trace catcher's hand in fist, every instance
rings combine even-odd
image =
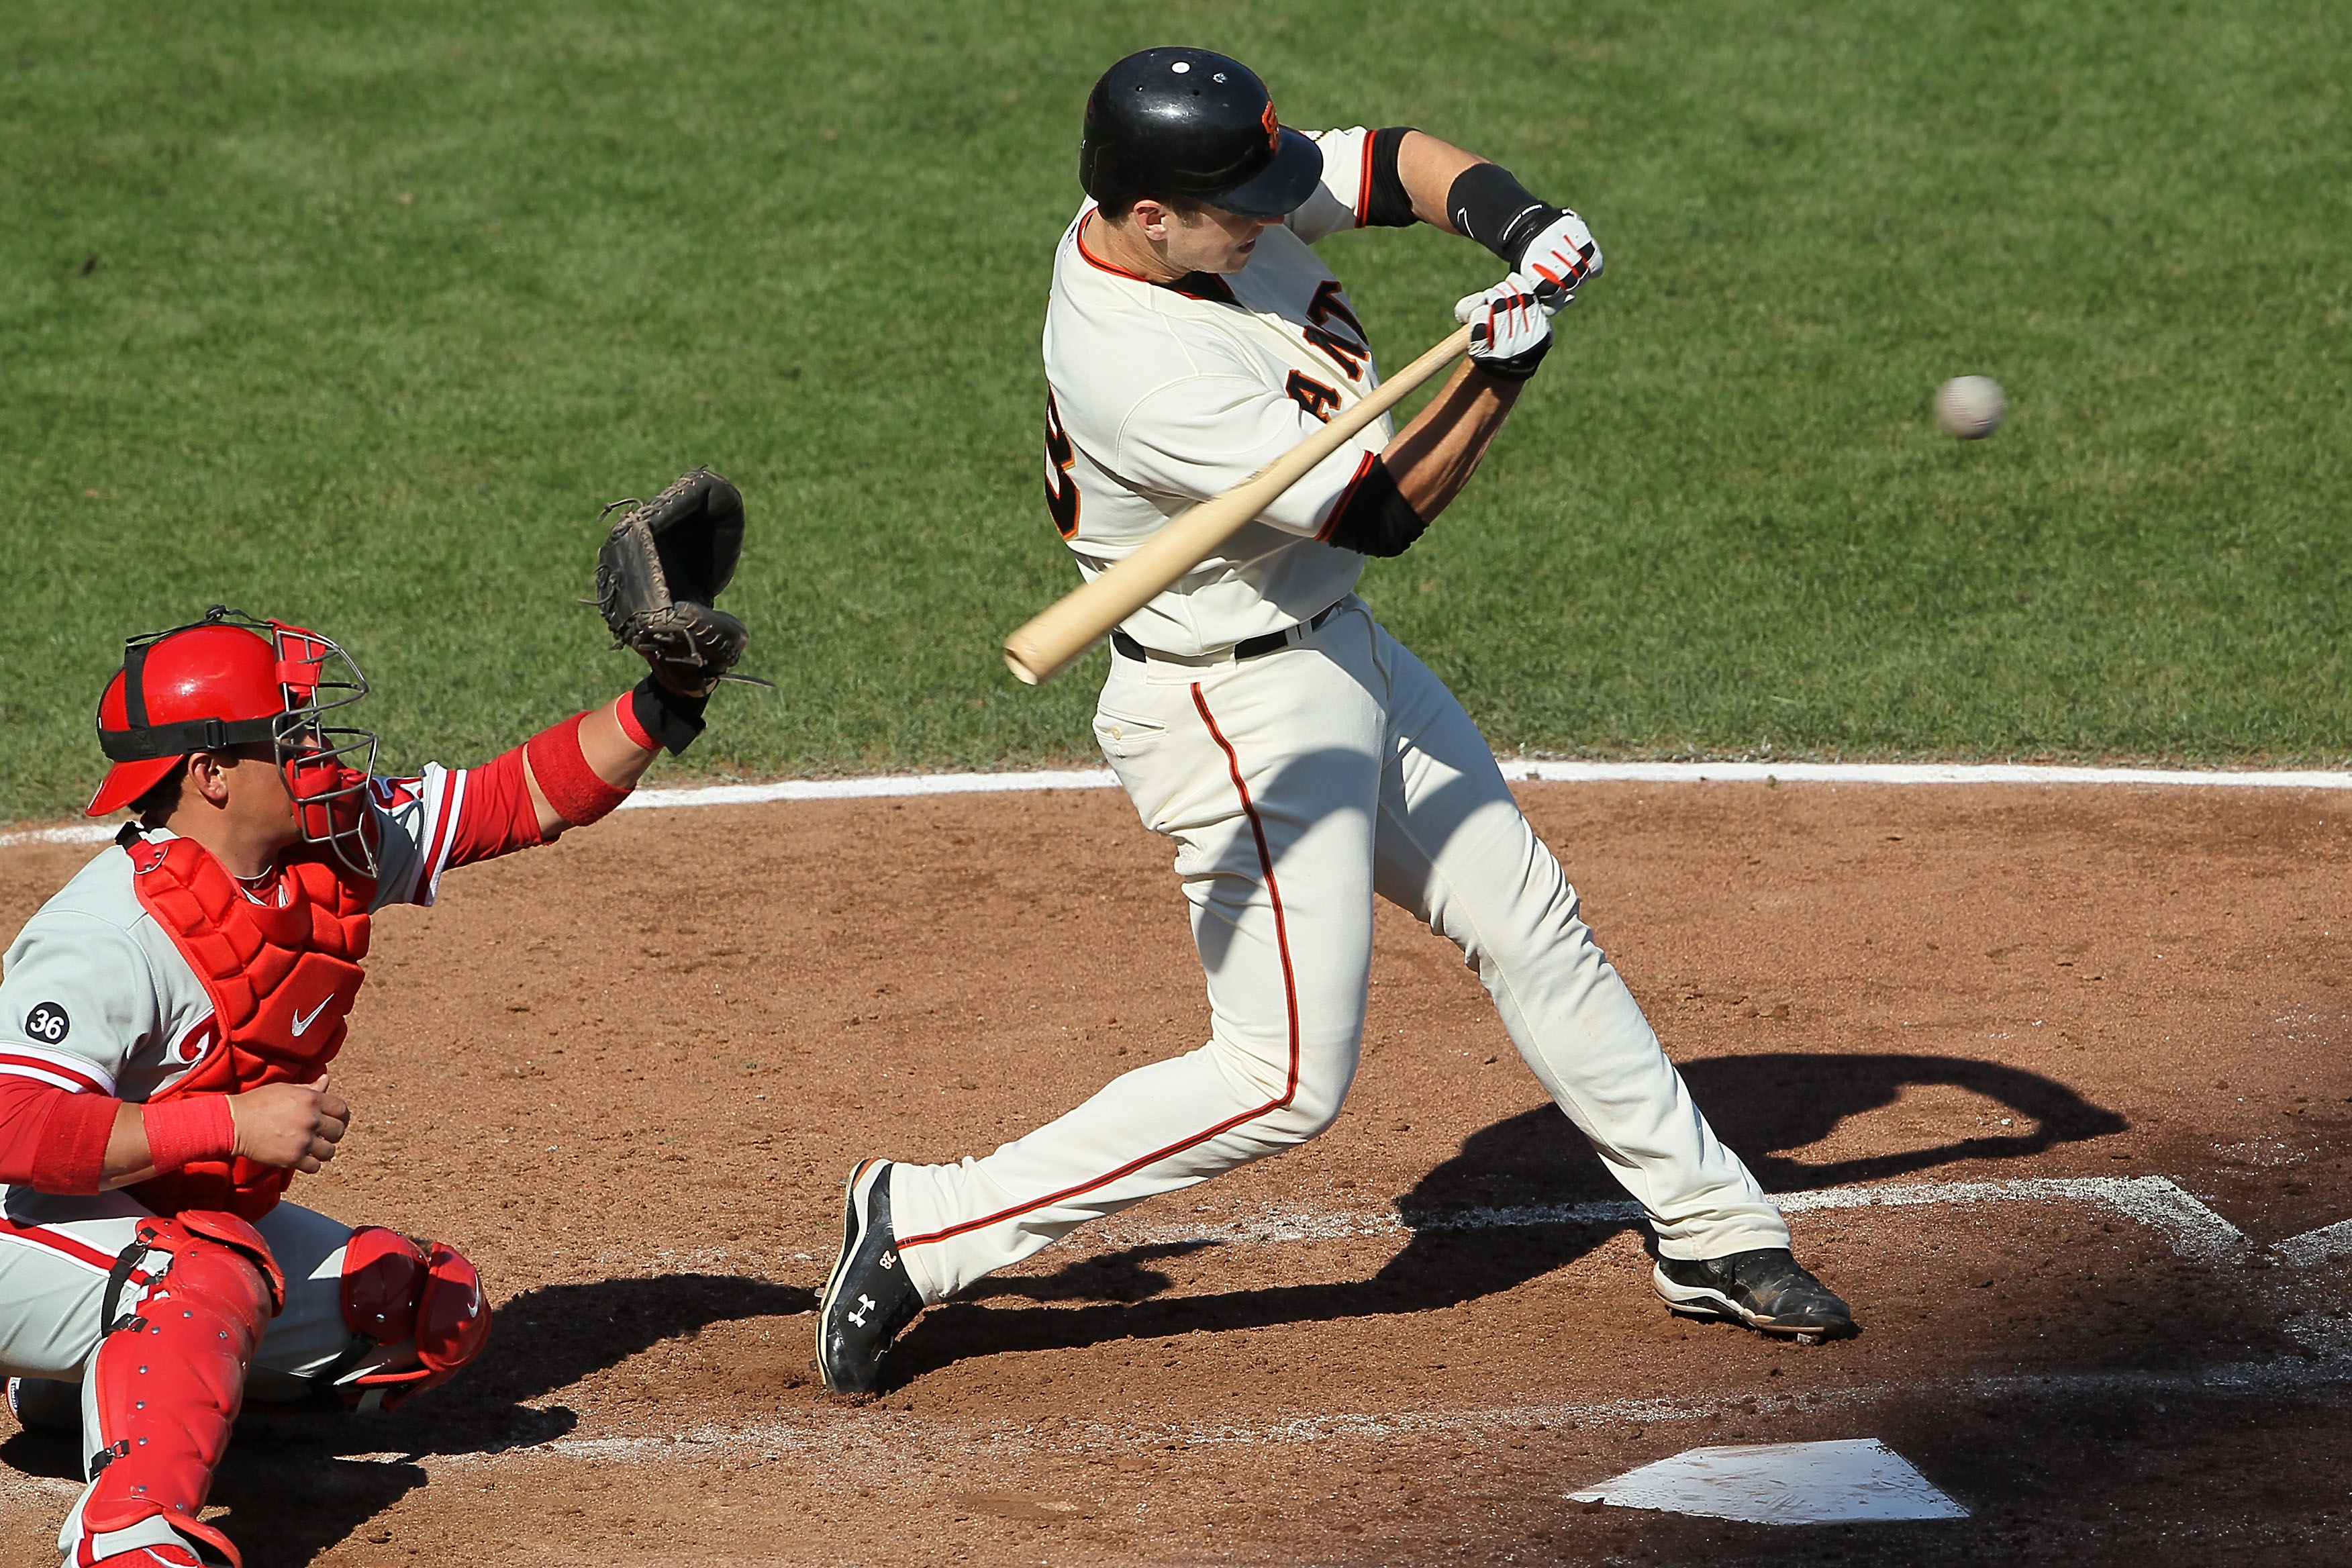
[[[260,1164],[314,1174],[333,1158],[352,1116],[348,1104],[329,1089],[329,1077],[323,1074],[311,1084],[273,1083],[228,1097],[234,1133],[234,1153]]]
[[[1531,377],[1553,344],[1548,311],[1542,308],[1529,281],[1516,272],[1486,290],[1463,298],[1456,305],[1455,318],[1472,328],[1468,356],[1475,365],[1499,380],[1517,382]]]
[[[1547,313],[1555,312],[1572,300],[1576,289],[1585,282],[1601,275],[1604,260],[1585,223],[1574,210],[1559,209],[1559,216],[1529,240],[1515,270],[1529,281]]]
[[[731,580],[741,551],[745,512],[737,487],[706,468],[681,477],[650,501],[621,501],[604,509],[625,508],[599,552],[595,578],[597,605],[616,641],[645,657],[659,682],[686,696],[706,695],[741,658],[748,635],[740,620],[713,607],[715,597]]]

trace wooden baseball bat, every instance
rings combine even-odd
[[[1004,658],[1017,679],[1034,686],[1051,679],[1134,612],[1190,572],[1309,471],[1411,392],[1467,351],[1471,329],[1465,325],[1432,348],[1301,443],[1235,488],[1189,509],[1171,521],[1135,552],[1060,599],[1013,633],[1003,646]]]

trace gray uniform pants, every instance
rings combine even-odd
[[[113,1260],[134,1241],[135,1226],[151,1212],[126,1193],[62,1198],[20,1187],[0,1187],[0,1374],[82,1383],[82,1452],[87,1457],[101,1446],[85,1376],[104,1331],[104,1300]],[[291,1402],[308,1391],[310,1379],[344,1353],[355,1338],[342,1316],[340,1289],[345,1245],[352,1228],[309,1209],[283,1203],[257,1223],[286,1278],[285,1310],[268,1325],[247,1380],[247,1397],[264,1403]],[[78,1534],[79,1504],[67,1521],[67,1537]]]

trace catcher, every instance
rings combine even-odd
[[[709,693],[742,654],[744,627],[709,604],[733,574],[744,522],[735,487],[704,469],[622,515],[598,558],[598,601],[617,640],[646,657],[652,673],[610,705],[564,720],[484,766],[375,777],[373,734],[330,725],[368,686],[350,655],[324,635],[214,607],[199,623],[132,638],[98,707],[99,743],[111,764],[87,813],[132,813],[115,840],[34,915],[6,952],[0,1006],[0,1365],[19,1420],[80,1430],[89,1480],[58,1537],[68,1566],[241,1563],[236,1545],[198,1516],[241,1404],[386,1409],[449,1377],[483,1351],[492,1316],[475,1269],[451,1244],[341,1222],[281,1199],[294,1178],[332,1160],[352,1114],[327,1078],[362,980],[373,911],[393,902],[430,905],[446,869],[547,842],[617,807],[661,749],[679,752],[702,729]]]

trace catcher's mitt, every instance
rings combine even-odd
[[[744,526],[742,499],[733,484],[706,468],[679,478],[650,501],[624,500],[604,509],[625,508],[600,549],[595,574],[596,604],[619,646],[626,646],[646,658],[661,680],[684,693],[707,692],[739,662],[747,642],[747,630],[738,619],[711,606],[713,599],[731,580],[740,553]]]

